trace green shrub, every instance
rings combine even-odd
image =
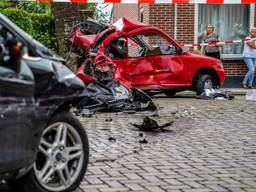
[[[11,2],[8,0],[1,0],[0,5],[0,9],[6,8],[11,6]]]
[[[29,13],[51,13],[51,9],[52,3],[48,3],[32,2],[26,2],[28,1],[22,2],[23,1],[19,2],[18,2],[17,6],[18,8],[23,10]]]
[[[53,16],[49,14],[45,13],[30,13],[30,18],[32,22],[33,30],[33,37],[42,43],[49,48],[56,52],[58,52],[58,44],[55,31],[55,25]]]
[[[7,8],[5,9],[1,9],[0,12],[4,14],[20,27],[31,35],[37,40],[53,51],[58,52],[58,45],[56,36],[55,29],[54,19],[52,15],[47,13],[27,13],[26,11],[18,9],[11,8]]]
[[[8,8],[0,10],[0,12],[7,16],[10,19],[20,27],[24,30],[30,34],[34,33],[33,32],[33,29],[32,22],[28,13],[22,10],[10,8]]]

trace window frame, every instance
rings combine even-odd
[[[177,47],[170,41],[160,34],[154,32],[152,33],[144,33],[137,35],[135,37],[136,37],[140,35],[155,35],[160,37],[164,39],[174,47],[175,47],[175,49],[177,52]],[[173,54],[169,54],[155,55],[156,56],[170,56],[175,54],[176,52],[174,53]],[[135,36],[129,36],[127,36],[127,40],[129,41],[129,39],[136,43],[132,38],[133,37]],[[149,57],[153,57],[151,56],[139,56],[137,57],[130,57],[131,58],[138,58]],[[143,38],[142,41],[143,42],[147,45],[146,48],[150,48],[149,47],[147,43],[146,41],[145,43]],[[127,56],[129,59],[129,49],[129,48],[127,43],[128,52]]]
[[[199,15],[199,5],[197,4],[194,5],[195,10],[194,19],[195,23],[194,30],[194,43],[199,43],[198,40],[198,31]],[[221,54],[221,60],[241,60],[243,58],[242,54]],[[249,16],[249,24],[250,30],[253,26],[254,28],[254,20],[255,8],[255,4],[250,4],[249,7],[250,11]],[[198,48],[196,47],[194,47],[194,50]]]

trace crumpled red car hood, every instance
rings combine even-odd
[[[97,35],[96,34],[90,35],[86,35],[79,30],[79,29],[75,27],[76,28],[73,28],[69,36],[69,41],[74,44],[78,46],[83,46],[81,47],[87,50],[89,50],[91,47],[95,42],[97,38]]]
[[[84,32],[81,32],[78,27],[73,28],[70,34],[69,39],[70,42],[82,47],[83,48],[87,50],[91,48],[92,46],[96,44],[99,39],[106,33],[111,30],[118,31],[125,33],[127,33],[135,29],[137,29],[143,27],[151,27],[149,26],[151,25],[136,21],[134,21],[126,18],[122,18],[110,26],[106,26],[106,29],[102,31],[98,34],[91,34],[89,35]],[[96,21],[92,21],[94,22],[94,25],[98,23]],[[99,25],[101,25],[102,26],[103,25],[99,23]]]

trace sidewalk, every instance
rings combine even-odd
[[[225,91],[229,91],[233,92],[236,96],[237,95],[245,96],[247,92],[249,89],[237,88],[222,88],[220,89]],[[177,95],[195,95],[195,92],[191,91],[185,91],[181,92],[178,92]]]
[[[237,88],[223,88],[223,90],[230,91],[234,93],[236,95],[246,95],[246,94],[249,89]]]

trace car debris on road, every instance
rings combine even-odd
[[[219,89],[205,89],[205,92],[201,95],[196,97],[199,99],[213,100],[211,99],[219,100],[232,100],[235,98],[234,94],[230,91],[226,91]]]
[[[173,121],[171,121],[162,125],[159,125],[157,121],[147,116],[145,116],[143,120],[142,124],[131,123],[131,125],[132,125],[137,128],[141,131],[149,131],[162,130],[167,127],[171,126],[173,123]]]

